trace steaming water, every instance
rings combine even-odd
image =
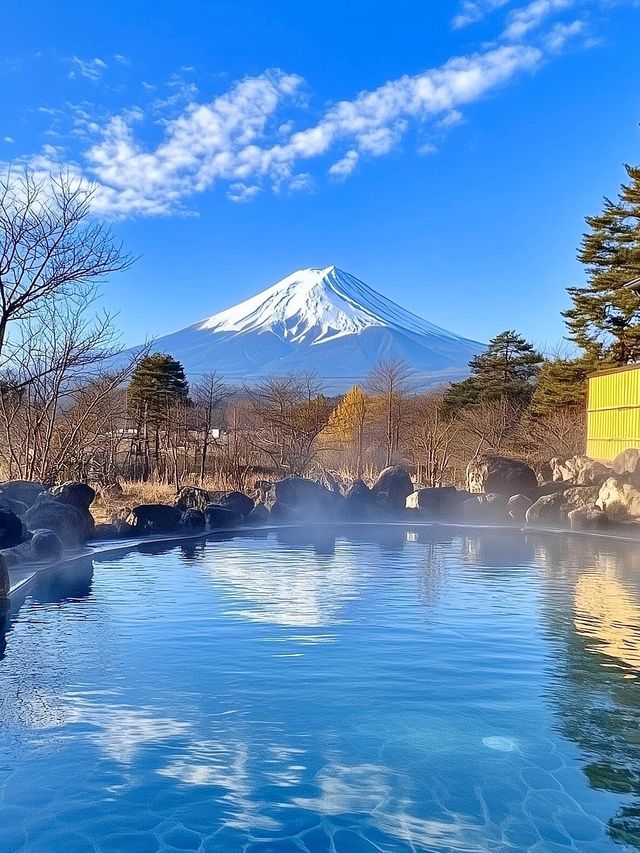
[[[640,847],[640,587],[637,547],[604,539],[508,535],[452,529],[362,528],[344,532],[328,528],[231,537],[175,547],[147,546],[120,559],[98,559],[40,583],[13,615],[0,662],[0,850],[33,852],[150,851],[600,851]]]

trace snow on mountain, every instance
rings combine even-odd
[[[480,344],[460,337],[434,325],[403,309],[350,274],[333,266],[322,269],[304,269],[291,274],[263,292],[181,331],[154,341],[153,351],[169,353],[182,362],[190,378],[215,370],[228,380],[249,382],[286,373],[309,371],[324,379],[328,391],[338,392],[365,378],[379,360],[403,359],[409,364],[416,387],[423,388],[458,379],[468,374],[468,361],[483,348]]]

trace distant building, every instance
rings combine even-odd
[[[600,461],[610,462],[622,451],[629,448],[640,448],[640,363],[619,368],[599,371],[588,376],[587,439],[586,455]]]

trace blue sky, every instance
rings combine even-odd
[[[564,287],[583,278],[575,257],[586,214],[598,212],[603,194],[613,195],[623,177],[622,162],[640,163],[640,9],[635,2],[596,0],[465,0],[458,2],[326,0],[323,4],[257,0],[64,2],[26,0],[5,12],[0,70],[0,161],[24,162],[43,173],[63,166],[97,185],[95,211],[111,219],[117,235],[140,260],[105,287],[104,305],[116,311],[126,344],[176,330],[255,293],[299,267],[338,265],[432,322],[481,341],[513,326],[540,345],[555,346],[565,332],[559,312],[567,305]]]

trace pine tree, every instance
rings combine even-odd
[[[516,406],[526,406],[530,401],[543,358],[524,338],[511,329],[501,333],[491,340],[486,350],[472,359],[470,363],[471,376],[467,379],[450,386],[443,400],[443,410],[447,415],[452,415],[467,407],[479,404],[505,400]]]
[[[532,397],[530,410],[533,415],[544,416],[553,414],[560,409],[570,409],[584,407],[586,399],[587,385],[586,379],[589,371],[589,367],[584,360],[578,359],[573,360],[556,358],[552,360],[545,361],[538,375],[536,386]]]
[[[572,340],[585,351],[588,360],[618,366],[640,359],[640,302],[637,295],[624,286],[640,274],[640,168],[626,165],[626,171],[630,182],[622,185],[617,201],[605,198],[602,213],[585,219],[589,229],[583,238],[578,258],[586,267],[587,285],[582,287],[574,286],[567,289],[574,305],[563,313]]]
[[[189,387],[182,364],[166,354],[154,354],[142,358],[134,371],[128,388],[127,399],[129,410],[136,423],[138,431],[138,439],[144,446],[147,461],[149,457],[149,442],[150,432],[154,439],[154,454],[156,469],[159,469],[160,430],[166,423],[171,407],[189,400]],[[144,477],[149,473],[145,468]]]

